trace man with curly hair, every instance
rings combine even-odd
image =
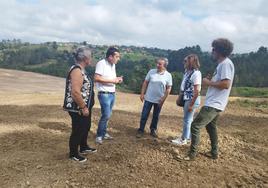
[[[205,103],[191,125],[191,134],[192,132],[191,140],[191,144],[188,156],[183,159],[188,160],[194,160],[196,156],[200,139],[200,132],[201,128],[206,127],[211,143],[211,151],[208,153],[206,155],[213,159],[218,159],[218,146],[217,125],[216,127],[217,122],[220,112],[224,111],[227,104],[231,89],[233,81],[235,71],[234,66],[232,62],[228,57],[232,53],[233,49],[233,44],[228,39],[220,38],[212,41],[212,56],[214,60],[218,63],[217,67],[212,77],[212,78],[207,77],[203,78],[202,85],[204,86],[208,86],[208,89],[206,95]]]

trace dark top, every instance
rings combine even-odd
[[[73,65],[70,69],[68,75],[66,79],[65,96],[64,100],[63,109],[67,111],[76,112],[78,113],[80,109],[79,107],[73,99],[71,95],[72,83],[71,85],[70,75],[73,70],[79,68],[81,71],[83,78],[83,84],[81,90],[81,95],[87,107],[90,109],[93,107],[94,103],[94,84],[92,80],[85,70],[82,70],[80,66],[78,65]]]

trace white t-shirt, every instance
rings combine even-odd
[[[115,64],[110,64],[106,59],[102,59],[104,60],[99,61],[96,65],[95,73],[100,75],[104,78],[111,79],[115,79],[116,77],[116,73]],[[111,92],[115,92],[115,84],[111,83],[104,83],[96,82],[96,87],[98,91]]]
[[[172,75],[167,71],[163,72],[165,73],[159,74],[157,71],[157,69],[151,69],[147,74],[145,80],[149,82],[148,85],[145,96],[145,100],[154,103],[159,103],[161,98],[164,96],[166,90],[166,86],[172,86]]]
[[[229,88],[227,89],[222,89],[222,90],[215,87],[208,87],[208,90],[206,96],[205,102],[205,106],[207,106],[215,108],[222,111],[224,110],[228,102],[228,98],[231,90],[231,88],[233,81],[235,69],[233,64],[231,60],[228,58],[225,59],[225,60],[218,64],[218,65],[215,72],[214,73],[212,79],[214,82],[226,79],[230,80],[231,84]]]
[[[188,100],[192,99],[193,95],[194,87],[194,85],[199,85],[198,90],[199,91],[201,91],[202,76],[200,71],[195,69],[193,73],[188,71],[184,73],[183,79],[181,83],[180,90],[184,92],[184,100]],[[185,87],[185,83],[191,73],[192,73],[187,84],[186,88]],[[184,89],[186,89],[185,92],[184,90]]]

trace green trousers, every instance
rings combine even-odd
[[[200,132],[201,128],[206,127],[206,129],[209,135],[211,143],[211,154],[216,155],[218,154],[218,143],[217,128],[216,123],[219,116],[220,110],[211,107],[203,106],[200,111],[199,113],[194,120],[191,125],[191,138],[190,155],[194,156],[197,154],[198,146],[200,142]]]

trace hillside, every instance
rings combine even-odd
[[[0,69],[0,81],[1,79],[0,86],[1,90],[0,91],[2,93],[9,92],[22,94],[23,93],[42,93],[59,92],[63,92],[65,84],[65,80],[66,79],[53,76],[46,75],[37,73],[5,69]]]
[[[186,154],[189,146],[178,147],[170,144],[170,140],[179,134],[182,130],[182,110],[175,105],[175,96],[170,96],[167,100],[161,113],[158,132],[160,137],[154,140],[147,133],[144,138],[138,140],[135,136],[139,121],[142,104],[139,100],[139,96],[134,94],[117,93],[116,104],[112,117],[109,123],[109,131],[115,139],[102,145],[96,146],[94,140],[100,113],[98,101],[93,109],[92,126],[88,140],[90,145],[97,148],[99,152],[87,156],[89,161],[81,165],[68,160],[68,141],[71,129],[69,115],[61,109],[63,95],[64,79],[27,72],[0,69],[0,121],[0,182],[2,187],[105,187],[109,188],[126,187],[161,187],[165,188],[178,187],[268,187],[268,143],[267,134],[268,110],[267,105],[260,107],[254,106],[256,99],[251,102],[251,106],[242,106],[234,98],[227,109],[219,118],[219,134],[220,156],[218,160],[214,161],[204,156],[205,152],[209,151],[209,142],[208,137],[204,129],[202,130],[199,154],[195,162],[178,161],[178,156]]]
[[[70,65],[74,63],[72,52],[79,46],[84,45],[89,47],[92,51],[94,61],[93,66],[87,69],[90,74],[94,73],[95,63],[104,57],[108,46],[101,46],[85,43],[87,42],[77,43],[64,43],[50,42],[39,44],[22,43],[18,40],[9,41],[3,40],[0,44],[0,68],[4,68],[21,70],[35,72],[62,77],[65,77]],[[184,70],[183,69],[183,58],[191,53],[197,54],[200,60],[201,65],[200,69],[204,77],[208,73],[212,74],[216,67],[216,63],[212,61],[210,52],[204,52],[197,44],[196,46],[188,47],[176,50],[168,50],[156,48],[152,48],[129,46],[119,46],[121,54],[121,58],[120,62],[117,66],[117,71],[118,75],[124,75],[124,83],[120,86],[124,89],[134,93],[139,93],[140,91],[141,84],[147,72],[156,66],[154,60],[158,57],[165,57],[169,59],[168,71],[170,71],[173,77],[174,85],[172,89],[172,93],[177,93],[179,84],[180,84]],[[231,57],[234,63],[236,71],[235,76],[234,86],[239,87],[268,87],[268,54],[267,47],[260,47],[257,51],[243,54],[233,54]]]

